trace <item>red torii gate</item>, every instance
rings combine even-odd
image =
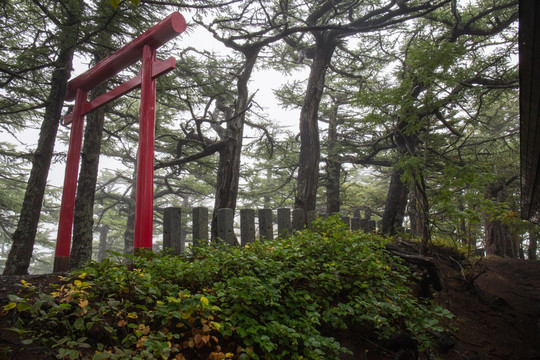
[[[178,12],[174,12],[125,46],[84,73],[69,81],[67,85],[66,100],[75,100],[73,111],[64,117],[64,125],[72,124],[65,174],[55,255],[54,272],[68,271],[76,191],[84,123],[84,116],[91,111],[106,104],[140,86],[141,93],[136,193],[136,205],[134,243],[135,251],[152,248],[153,213],[153,173],[155,118],[156,78],[175,68],[175,58],[171,57],[163,61],[156,60],[156,49],[186,30],[185,18]],[[91,101],[88,101],[88,92],[142,58],[142,64],[138,75],[106,93]]]

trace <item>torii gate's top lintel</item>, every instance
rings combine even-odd
[[[142,58],[142,49],[146,45],[156,49],[186,30],[186,22],[183,16],[178,12],[174,12],[157,24],[152,27],[128,44],[97,64],[89,70],[69,81],[67,85],[66,100],[71,101],[75,99],[77,89],[89,91],[118,73]]]

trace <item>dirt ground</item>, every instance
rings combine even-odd
[[[438,259],[444,290],[438,294],[438,301],[452,312],[456,317],[452,324],[456,327],[452,335],[456,344],[448,353],[439,355],[441,359],[448,360],[527,360],[540,359],[540,262],[501,258],[493,256],[480,259],[463,268],[447,256],[441,255]]]
[[[434,356],[420,354],[419,359],[464,360],[540,360],[540,262],[488,257],[468,263],[459,259],[456,254],[440,252],[434,256],[443,285],[443,290],[436,295],[437,302],[449,309],[456,316],[451,324],[453,328],[451,338],[454,344],[451,348]],[[9,316],[0,316],[0,359],[20,359],[29,360],[50,359],[55,357],[43,355],[44,349],[20,346],[17,335],[8,330],[12,320]],[[0,276],[0,307],[8,302],[7,295],[15,293],[20,289],[17,285],[23,277]],[[57,275],[37,275],[23,278],[36,285],[44,287],[57,279]],[[357,359],[385,359],[381,354],[367,353]]]

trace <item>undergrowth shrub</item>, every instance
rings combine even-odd
[[[392,334],[407,332],[414,335],[422,347],[430,347],[428,332],[438,329],[440,319],[451,316],[447,310],[416,301],[408,285],[413,277],[409,269],[384,249],[384,238],[346,229],[337,217],[314,222],[313,228],[276,241],[256,242],[243,247],[215,244],[194,249],[191,258],[157,255],[132,258],[132,265],[126,266],[119,261],[107,260],[100,263],[92,263],[68,277],[50,293],[38,293],[30,283],[24,283],[22,292],[12,295],[3,312],[18,311],[18,323],[14,330],[19,332],[26,343],[38,342],[54,350],[59,359],[233,359],[338,359],[339,354],[347,352],[332,335],[337,330],[361,327],[375,341],[387,340]]]

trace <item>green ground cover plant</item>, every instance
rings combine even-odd
[[[409,268],[384,250],[385,240],[379,236],[346,229],[337,217],[316,221],[312,228],[275,241],[256,242],[243,247],[220,244],[195,249],[190,257],[150,254],[144,257],[133,257],[131,265],[123,265],[121,259],[95,262],[65,278],[49,293],[38,292],[32,284],[24,281],[20,294],[10,296],[10,302],[3,307],[3,312],[15,312],[17,320],[13,330],[19,332],[25,343],[39,343],[52,350],[59,359],[263,359],[338,359],[339,354],[347,351],[332,334],[345,329],[363,329],[363,334],[373,342],[381,342],[394,334],[406,332],[412,334],[423,349],[431,347],[429,332],[440,329],[441,319],[452,316],[446,309],[415,299],[409,286],[414,277]]]

